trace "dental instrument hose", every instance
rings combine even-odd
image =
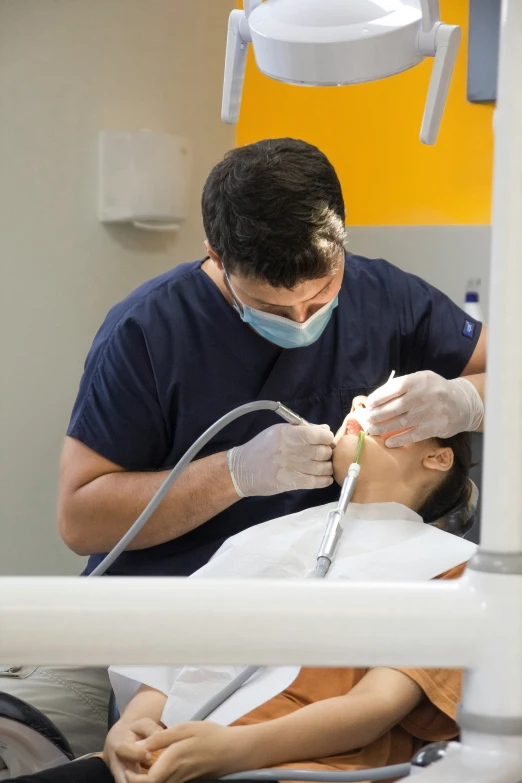
[[[186,452],[172,470],[142,513],[118,543],[104,559],[88,576],[98,576],[103,575],[119,556],[130,544],[139,533],[165,497],[175,482],[188,465],[208,442],[227,425],[246,414],[262,410],[273,411],[288,423],[296,425],[309,424],[306,420],[279,402],[263,400],[251,402],[237,408],[222,417],[205,431]]]
[[[219,779],[223,781],[251,781],[251,780],[272,782],[283,781],[314,781],[326,783],[359,783],[368,781],[393,780],[409,776],[411,771],[411,765],[406,763],[376,768],[371,768],[352,771],[328,771],[275,768],[248,771],[225,776]]]

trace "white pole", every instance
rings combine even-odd
[[[522,2],[518,0],[504,0],[502,4],[501,38],[497,104],[494,121],[495,135],[495,161],[493,201],[492,253],[490,279],[488,375],[486,393],[486,404],[483,509],[481,545],[489,552],[522,553],[522,91],[520,84],[522,77]]]
[[[522,575],[515,575],[470,571],[466,578],[470,586],[484,606],[486,620],[482,629],[479,647],[476,652],[474,667],[465,675],[462,704],[468,713],[495,718],[499,717],[522,720]]]
[[[502,7],[498,95],[495,119],[495,158],[489,326],[488,377],[486,396],[486,415],[484,481],[484,507],[481,548],[467,579],[483,600],[488,622],[483,631],[479,654],[464,680],[461,719],[462,763],[479,774],[474,759],[487,749],[497,760],[517,758],[515,779],[520,779],[522,766],[522,578],[520,571],[522,550],[522,91],[519,84],[522,74],[522,0],[503,0]],[[499,781],[507,778],[493,773],[491,780]]]
[[[1,578],[0,583],[0,662],[5,663],[92,665],[119,664],[234,664],[332,666],[390,666],[457,667],[471,666],[477,653],[483,616],[480,600],[468,587],[467,580],[432,583],[361,583],[304,581],[147,579]]]

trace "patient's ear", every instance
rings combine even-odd
[[[442,472],[448,472],[452,468],[454,461],[454,457],[453,450],[448,447],[443,447],[433,446],[423,458],[422,463],[425,468]]]

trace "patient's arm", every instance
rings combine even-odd
[[[423,690],[407,674],[391,669],[372,669],[352,691],[345,695],[312,704],[284,717],[254,725],[226,727],[207,722],[181,724],[154,734],[144,743],[155,761],[147,772],[136,773],[128,770],[127,783],[164,783],[172,779],[179,783],[201,778],[219,777],[230,773],[275,766],[284,763],[305,761],[348,752],[356,748],[366,746],[402,720],[419,704],[423,697]],[[129,746],[127,759],[134,762],[137,758]]]
[[[148,718],[160,724],[161,716],[167,700],[167,696],[163,693],[146,685],[142,685],[131,700],[122,715],[120,719],[126,723],[132,723],[143,718]]]
[[[369,671],[357,685],[346,695],[317,702],[284,717],[256,725],[237,728],[244,732],[242,741],[248,749],[249,768],[260,768],[290,762],[321,758],[348,752],[357,748],[364,747],[377,739],[405,718],[420,702],[424,695],[420,686],[402,672],[386,668],[377,668]]]

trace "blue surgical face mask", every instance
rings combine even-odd
[[[271,342],[283,348],[288,349],[308,346],[317,341],[327,326],[334,310],[338,304],[338,294],[303,323],[297,323],[285,317],[264,312],[244,304],[237,296],[233,290],[228,276],[225,271],[225,278],[234,300],[234,307],[244,323],[248,324],[261,336]]]

